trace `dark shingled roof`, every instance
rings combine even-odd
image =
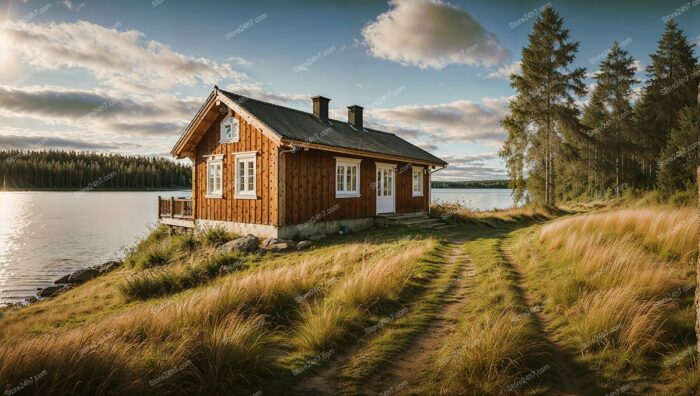
[[[391,133],[366,128],[362,131],[355,129],[347,121],[329,120],[329,124],[324,123],[312,114],[298,110],[261,101],[221,90],[219,91],[241,106],[285,139],[333,147],[365,151],[365,152],[396,156],[419,160],[446,165],[446,162],[422,149]]]

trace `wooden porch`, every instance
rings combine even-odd
[[[163,198],[159,196],[158,199],[158,219],[164,224],[171,226],[190,228],[194,228],[193,200],[190,198],[177,198],[173,197],[167,198]]]

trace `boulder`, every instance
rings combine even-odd
[[[275,238],[268,238],[263,241],[262,248],[268,250],[272,251],[277,252],[285,250],[290,249],[296,246],[296,242],[292,240],[279,239]]]
[[[117,261],[109,261],[99,266],[93,268],[97,269],[100,273],[101,274],[105,274],[114,270],[119,267],[121,263]]]
[[[225,244],[219,248],[219,251],[224,252],[229,252],[235,250],[246,252],[252,252],[256,250],[259,244],[259,239],[252,235],[249,235],[233,240]]]
[[[73,284],[79,284],[87,281],[93,279],[99,275],[100,275],[100,271],[94,268],[87,268],[76,271],[70,275],[66,283]]]
[[[58,285],[54,286],[50,286],[43,289],[38,293],[39,297],[45,298],[52,297],[68,288],[68,286],[64,285]]]
[[[68,281],[70,277],[73,274],[67,274],[55,281],[55,284],[66,284],[70,283]]]
[[[37,297],[33,296],[32,296],[25,298],[23,301],[24,304],[29,305],[34,303],[38,301]]]
[[[313,244],[313,242],[309,240],[305,240],[300,242],[296,245],[296,249],[299,250],[306,249],[312,246]]]

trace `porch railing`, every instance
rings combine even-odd
[[[170,218],[193,219],[193,202],[191,198],[161,198],[159,195],[158,200],[158,218]]]

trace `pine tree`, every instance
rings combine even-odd
[[[618,43],[614,42],[606,58],[601,64],[600,72],[596,76],[603,102],[608,111],[604,124],[607,128],[599,134],[602,147],[607,147],[611,154],[607,156],[613,161],[614,171],[614,190],[616,195],[620,195],[622,186],[629,183],[625,170],[630,167],[630,163],[634,149],[634,142],[633,135],[635,130],[632,115],[632,102],[633,86],[639,82],[634,76],[636,70],[633,59],[629,56],[627,51],[621,49]]]
[[[672,129],[668,145],[662,153],[658,168],[659,185],[666,193],[678,189],[694,190],[696,188],[695,179],[699,156],[700,128],[700,110],[695,106],[689,106],[682,109],[679,115],[678,127]]]
[[[607,189],[607,162],[603,152],[604,148],[601,143],[601,135],[607,133],[607,127],[606,120],[609,119],[609,113],[605,105],[603,92],[599,85],[596,85],[588,102],[584,106],[584,110],[581,122],[583,127],[587,129],[586,134],[587,138],[583,143],[582,151],[585,164],[581,164],[588,170],[587,175],[587,182],[589,193],[594,196],[601,196],[603,192]]]
[[[642,125],[651,144],[651,156],[657,159],[669,142],[672,129],[678,126],[678,118],[680,110],[686,106],[694,106],[696,102],[696,88],[700,79],[700,74],[698,70],[698,61],[694,53],[694,45],[690,43],[683,32],[673,20],[669,20],[666,24],[665,31],[658,43],[658,49],[651,55],[652,63],[647,67],[648,83],[643,92],[646,114],[642,120]]]
[[[560,156],[565,140],[572,140],[572,135],[580,133],[578,118],[578,110],[575,105],[574,96],[583,96],[585,92],[584,77],[586,71],[580,67],[572,71],[568,69],[574,60],[579,44],[569,42],[569,31],[563,27],[563,20],[551,7],[547,7],[536,20],[533,31],[528,37],[528,44],[522,51],[522,73],[511,76],[511,86],[517,91],[517,95],[509,104],[510,113],[502,122],[509,136],[501,154],[508,165],[510,178],[518,178],[527,172],[527,188],[529,193],[536,202],[551,206],[555,205],[557,162],[563,159]],[[520,163],[526,168],[517,169]]]

